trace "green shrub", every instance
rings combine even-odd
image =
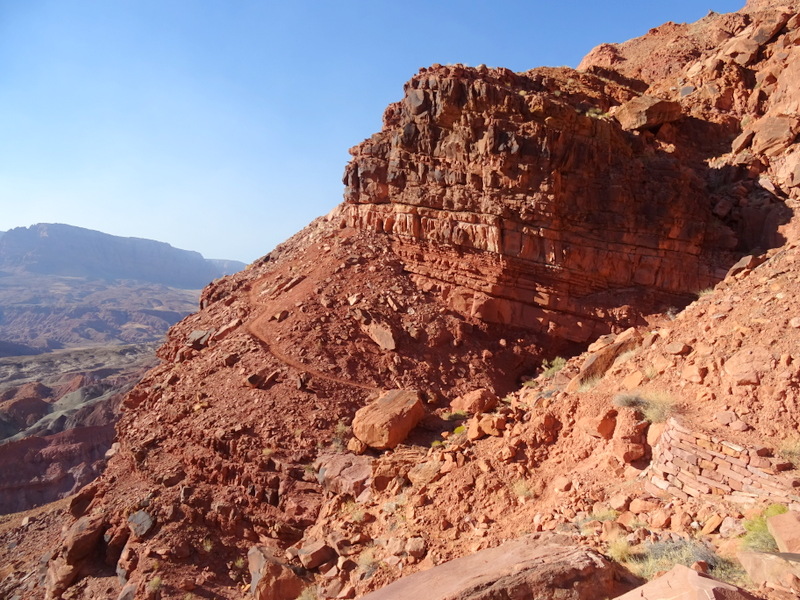
[[[463,410],[456,410],[456,411],[445,413],[442,418],[447,421],[454,421],[463,420],[468,417],[468,413]]]
[[[542,375],[546,378],[551,378],[555,376],[559,371],[563,369],[567,362],[565,358],[561,357],[556,357],[551,360],[544,360],[542,363],[542,369],[543,367]]]
[[[777,544],[774,538],[769,532],[767,525],[767,519],[772,516],[785,513],[789,510],[784,504],[772,504],[765,509],[759,516],[753,519],[745,520],[743,524],[746,532],[742,538],[742,543],[744,547],[752,551],[765,552],[778,552]]]
[[[148,589],[154,592],[162,588],[162,578],[159,576],[155,576],[149,581],[147,585]]]

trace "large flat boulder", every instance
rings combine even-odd
[[[775,540],[780,552],[789,553],[800,553],[800,512],[793,511],[772,516],[767,519],[767,526],[770,533]]]
[[[652,128],[668,122],[675,121],[681,117],[681,107],[679,103],[650,96],[643,95],[627,102],[620,107],[614,115],[624,130],[639,130]]]
[[[754,600],[757,598],[745,590],[733,585],[718,581],[705,574],[700,573],[682,565],[677,565],[665,574],[617,598],[617,600]]]
[[[746,552],[738,552],[737,557],[751,580],[758,585],[764,585],[771,588],[786,591],[796,591],[797,583],[800,579],[800,554],[786,553]]]
[[[585,600],[615,596],[619,591],[614,577],[618,568],[594,550],[573,546],[566,537],[549,534],[534,534],[507,542],[497,547],[481,551],[402,578],[379,590],[363,596],[362,600],[495,600],[513,598],[558,598],[562,600]]]
[[[412,390],[393,390],[388,392],[375,401],[357,411],[352,424],[353,432],[356,438],[368,446],[378,449],[391,449],[401,443],[424,416],[425,412],[420,391]]]

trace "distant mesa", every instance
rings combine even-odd
[[[0,234],[0,272],[25,272],[33,274],[104,279],[128,279],[165,285],[185,289],[200,289],[216,278],[239,271],[247,265],[238,261],[205,259],[199,252],[177,249],[166,243],[146,239],[121,237],[83,228],[62,224],[37,224],[32,226],[15,228]]]
[[[214,280],[246,267],[242,262],[227,260],[207,260],[199,253],[175,248],[166,243],[137,238],[125,238],[64,224],[40,224],[0,233],[0,357],[36,354],[64,348],[159,342],[170,326],[197,309],[199,290]]]

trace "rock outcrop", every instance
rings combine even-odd
[[[521,74],[499,69],[434,66],[423,70],[408,83],[404,100],[386,109],[383,130],[352,150],[354,158],[345,173],[346,201],[341,211],[344,224],[389,235],[405,266],[423,289],[437,290],[453,309],[484,321],[510,324],[582,343],[614,327],[641,323],[641,316],[656,308],[685,302],[687,292],[704,289],[722,278],[729,265],[720,250],[736,246],[737,240],[725,224],[712,213],[707,167],[691,144],[692,123],[673,126],[669,134],[632,136],[604,113],[623,103],[619,114],[635,113],[632,105],[643,102],[633,91],[599,76],[562,69],[538,69]],[[632,115],[630,128],[652,128],[680,117],[680,104],[653,99],[642,122]],[[723,131],[716,134],[723,146],[731,134]]]
[[[363,596],[363,600],[415,600],[421,598],[432,600],[504,600],[512,588],[516,597],[549,598],[562,598],[566,600],[586,600],[602,597],[613,597],[621,588],[618,581],[620,572],[604,557],[588,549],[571,546],[565,538],[539,534],[510,541],[497,547],[482,551],[403,578],[375,592]]]

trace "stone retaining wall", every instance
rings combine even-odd
[[[763,499],[787,505],[800,502],[800,476],[790,463],[769,457],[770,451],[765,448],[747,448],[712,436],[688,430],[671,417],[653,450],[653,460],[648,470],[646,488],[652,493],[666,492],[682,499],[712,496],[716,499],[748,504]]]

